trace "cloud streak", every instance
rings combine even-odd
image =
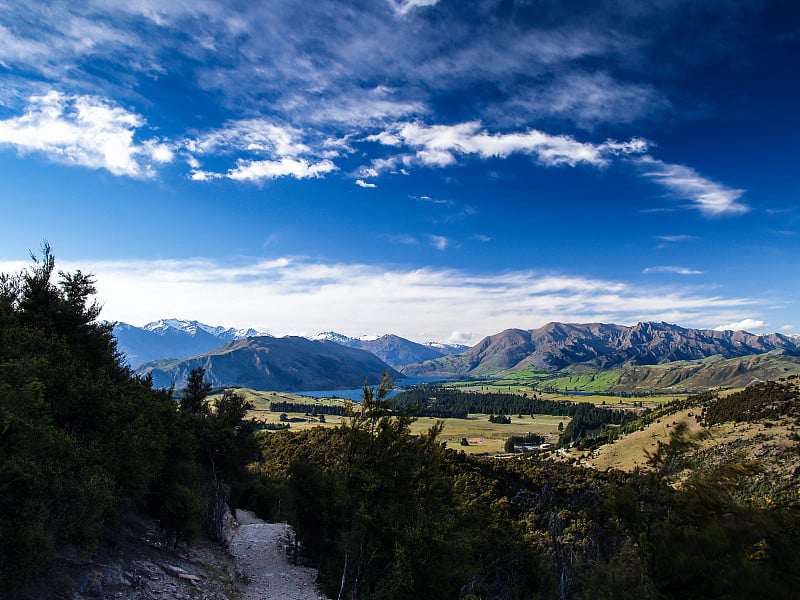
[[[678,266],[655,266],[653,267],[648,267],[643,270],[643,274],[660,273],[666,273],[682,275],[700,275],[704,273],[701,271]]]
[[[374,141],[386,146],[411,148],[416,152],[415,162],[430,167],[445,167],[455,164],[458,156],[474,155],[482,159],[505,158],[513,154],[533,155],[540,164],[550,167],[564,165],[575,166],[579,164],[586,164],[597,167],[607,166],[612,157],[622,155],[637,155],[646,151],[649,143],[636,137],[626,142],[607,141],[601,144],[580,142],[569,136],[553,135],[534,129],[509,133],[489,133],[478,120],[452,125],[426,125],[418,123],[399,123],[390,129],[368,137],[367,141]]]
[[[291,332],[315,333],[332,329],[353,335],[393,332],[415,340],[448,340],[456,331],[472,330],[471,342],[510,327],[535,328],[549,321],[634,323],[644,320],[662,320],[700,327],[741,319],[742,310],[752,310],[756,303],[751,299],[719,297],[681,287],[638,286],[623,282],[527,270],[488,275],[459,270],[430,268],[404,269],[353,263],[322,263],[294,257],[283,257],[233,265],[205,259],[160,261],[63,261],[59,266],[69,272],[78,269],[95,274],[106,319],[142,324],[168,315],[195,318],[208,323],[265,329],[279,335]],[[17,271],[20,263],[0,264],[1,272]]]
[[[656,182],[666,188],[669,192],[678,197],[692,202],[693,206],[705,215],[711,217],[735,215],[739,215],[749,211],[749,207],[737,201],[744,195],[745,190],[730,188],[702,176],[693,169],[682,165],[666,163],[648,156],[638,159],[638,164],[642,169],[644,176]]]
[[[415,9],[425,7],[436,5],[440,0],[388,0],[389,3],[398,15],[403,16]]]

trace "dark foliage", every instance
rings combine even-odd
[[[794,597],[800,574],[800,561],[795,550],[800,542],[800,521],[794,510],[768,510],[738,501],[732,492],[738,479],[752,475],[753,466],[724,465],[694,472],[677,490],[673,481],[694,441],[678,426],[669,442],[652,454],[649,473],[601,472],[546,460],[482,459],[443,449],[435,442],[437,431],[416,439],[407,432],[407,418],[389,417],[388,404],[368,404],[345,427],[265,435],[260,470],[263,488],[271,494],[270,512],[293,520],[303,545],[320,571],[320,579],[330,597],[357,598],[588,599],[646,599]]]
[[[501,424],[511,424],[511,418],[503,414],[499,415],[490,415],[488,419],[490,423]]]
[[[282,413],[301,413],[313,415],[334,415],[343,416],[347,413],[345,406],[321,405],[309,403],[294,403],[283,401],[277,402],[273,400],[270,404],[270,411]]]
[[[572,414],[572,419],[562,432],[559,439],[559,445],[567,445],[571,442],[587,438],[603,438],[604,427],[608,425],[620,425],[634,421],[638,418],[634,412],[601,408],[589,403],[577,403]]]
[[[536,434],[529,433],[521,436],[510,436],[506,441],[504,447],[505,451],[511,453],[515,452],[517,446],[526,445],[540,445],[545,442],[545,438],[543,436]]]
[[[575,403],[568,401],[558,401],[546,400],[536,397],[530,398],[514,394],[469,392],[439,386],[431,384],[418,386],[396,395],[392,400],[395,407],[413,410],[415,415],[419,416],[445,418],[465,418],[469,414],[481,413],[486,414],[541,414],[570,416],[575,411]]]
[[[91,277],[78,272],[74,274],[59,273],[58,284],[52,282],[56,263],[48,245],[44,247],[42,259],[21,274],[0,276],[0,557],[0,587],[15,587],[46,563],[56,545],[68,543],[82,548],[94,544],[105,518],[124,505],[132,505],[143,499],[155,474],[163,469],[170,437],[169,418],[175,407],[168,393],[152,390],[149,381],[133,377],[117,355],[110,324],[96,322],[100,307],[89,301],[95,290]]]
[[[764,419],[777,419],[784,416],[800,416],[800,390],[795,383],[765,382],[750,386],[739,392],[723,397],[718,397],[708,403],[703,412],[705,424],[711,425],[728,421],[743,422]]]
[[[95,290],[92,277],[81,273],[59,273],[55,284],[55,259],[48,245],[30,269],[14,275],[0,274],[0,593],[21,587],[31,575],[46,567],[55,549],[63,544],[86,550],[96,543],[102,527],[120,510],[148,506],[176,540],[198,532],[214,489],[224,491],[224,498],[242,496],[248,482],[243,466],[255,453],[252,431],[243,421],[243,402],[227,395],[212,414],[203,409],[178,411],[170,392],[153,390],[149,379],[133,376],[117,352],[111,324],[97,321],[101,308],[91,300]]]

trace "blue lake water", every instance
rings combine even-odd
[[[348,399],[354,401],[361,401],[363,398],[363,387],[352,389],[328,390],[300,391],[292,391],[290,393],[313,398],[333,398]],[[408,377],[396,382],[397,387],[389,392],[388,399],[403,391],[407,387],[418,384],[442,381],[440,378],[424,377]],[[373,388],[379,387],[374,384]]]

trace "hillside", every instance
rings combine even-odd
[[[548,376],[541,376],[532,384],[533,388],[545,391],[571,390],[589,392],[634,393],[675,392],[692,392],[721,387],[744,387],[758,381],[776,380],[800,374],[800,357],[788,355],[783,350],[776,350],[767,353],[727,359],[718,356],[696,361],[679,361],[658,365],[637,366],[605,371],[573,374],[562,372]],[[514,381],[516,376],[524,377],[528,371],[520,371],[508,376],[505,380]]]
[[[584,466],[603,470],[611,468],[629,471],[647,467],[657,450],[666,451],[679,426],[685,428],[682,434],[689,443],[684,446],[685,457],[677,464],[688,473],[729,465],[758,467],[754,477],[736,477],[733,486],[740,498],[762,508],[774,508],[775,504],[794,505],[800,491],[797,475],[800,471],[800,457],[796,424],[800,409],[800,396],[795,377],[790,377],[788,383],[772,382],[759,383],[734,393],[700,395],[665,407],[649,417],[631,432],[586,454],[574,451],[568,456],[575,457]]]
[[[779,334],[757,335],[742,331],[725,331],[689,329],[665,323],[648,322],[630,326],[597,323],[581,324],[549,323],[536,330],[509,329],[486,338],[464,353],[404,367],[403,373],[410,376],[483,377],[511,373],[531,367],[553,371],[569,368],[571,373],[600,371],[635,366],[664,364],[669,362],[699,360],[717,355],[724,359],[760,354],[779,349],[792,353],[799,352],[796,340]]]
[[[216,387],[227,387],[238,386],[262,390],[290,391],[297,390],[341,389],[359,387],[366,379],[371,383],[379,382],[384,371],[389,368],[393,377],[400,374],[373,355],[363,350],[347,348],[328,341],[313,341],[300,337],[289,337],[277,338],[262,336],[227,343],[212,351],[187,359],[154,361],[141,366],[136,372],[141,375],[152,375],[154,387],[168,387],[174,383],[177,390],[184,386],[190,371],[197,367],[204,367],[207,380]]]

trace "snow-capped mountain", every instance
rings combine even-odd
[[[427,344],[420,344],[392,334],[380,336],[366,335],[354,338],[332,331],[319,333],[311,339],[329,341],[351,348],[361,349],[370,352],[388,364],[396,368],[421,361],[430,360],[451,354],[462,352],[468,348],[432,342]]]
[[[146,324],[142,329],[165,335],[170,329],[184,332],[191,336],[196,336],[199,331],[203,331],[223,341],[230,341],[244,339],[248,337],[268,336],[268,333],[258,331],[252,328],[245,329],[225,328],[221,326],[210,326],[199,322],[195,320],[162,319],[157,321]]]
[[[355,338],[351,338],[342,334],[332,331],[327,332],[321,332],[315,336],[308,338],[314,341],[330,341],[346,346],[357,340]]]
[[[133,368],[150,361],[168,358],[184,358],[201,354],[214,349],[225,343],[250,337],[265,336],[269,334],[252,329],[240,329],[211,326],[192,320],[163,319],[149,323],[141,328],[124,323],[118,323],[114,328],[118,350],[124,354],[127,363]]]
[[[438,351],[445,355],[459,354],[468,350],[470,346],[459,344],[450,344],[432,341],[422,344]]]
[[[179,359],[191,357],[210,352],[225,343],[254,337],[271,336],[267,333],[252,328],[239,329],[208,325],[195,320],[169,318],[157,320],[140,327],[118,322],[114,329],[118,348],[124,355],[129,366],[136,368],[146,362],[170,358]],[[354,338],[332,331],[327,331],[310,338],[316,341],[330,341],[346,347],[367,350],[394,368],[441,357],[446,355],[463,352],[468,347],[432,342],[420,344],[395,335],[365,335]]]

